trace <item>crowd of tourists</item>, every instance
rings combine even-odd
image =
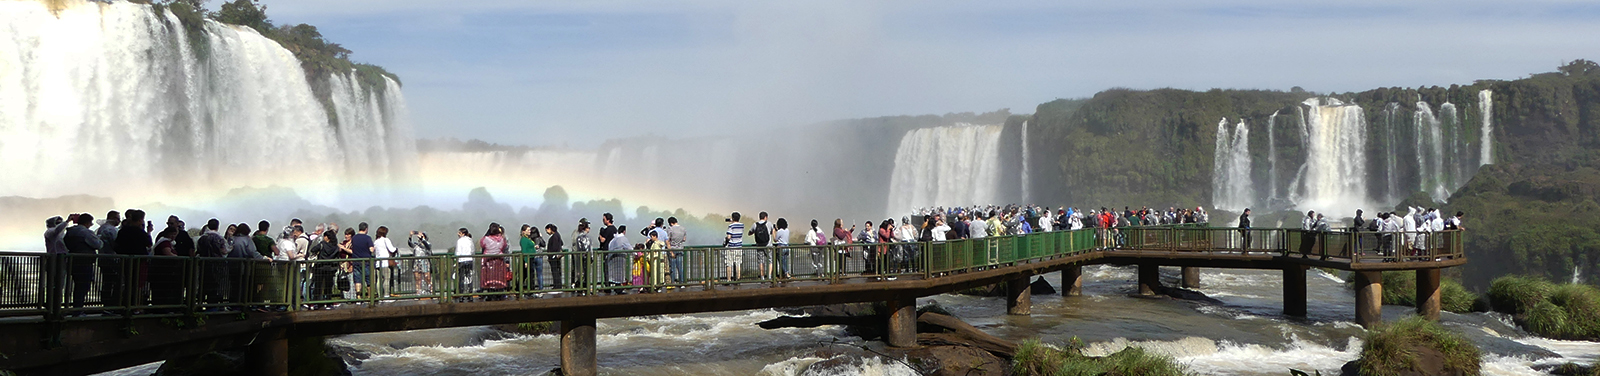
[[[571,233],[563,233],[556,224],[521,225],[514,241],[499,223],[491,223],[477,238],[469,228],[457,228],[454,246],[438,251],[427,233],[412,230],[401,247],[388,227],[361,223],[345,229],[333,222],[308,226],[295,218],[279,229],[267,222],[224,224],[212,218],[196,231],[176,216],[169,216],[160,231],[139,209],[112,211],[99,220],[87,212],[46,220],[46,253],[71,255],[58,277],[69,306],[82,309],[93,286],[106,306],[175,305],[188,294],[219,309],[279,309],[288,292],[298,290],[305,302],[372,301],[397,297],[400,293],[428,295],[442,289],[461,299],[500,299],[515,291],[533,297],[562,292],[652,292],[691,282],[686,265],[689,234],[676,217],[646,220],[637,240],[609,213],[601,214],[599,227],[581,218]],[[788,220],[761,212],[748,227],[738,211],[728,215],[719,254],[698,262],[713,272],[697,272],[697,279],[784,281],[800,274],[838,273],[855,259],[863,275],[891,279],[900,273],[915,272],[923,243],[1096,228],[1096,241],[1107,247],[1124,243],[1120,228],[1135,226],[1209,223],[1209,214],[1203,208],[1123,209],[1010,205],[922,208],[901,217],[853,224],[835,218],[829,231],[813,218],[803,233],[792,231]],[[1391,255],[1398,244],[1413,252],[1425,248],[1429,232],[1462,229],[1463,212],[1446,218],[1435,209],[1412,208],[1404,215],[1389,211],[1369,220],[1358,210],[1350,229],[1378,233],[1382,240],[1370,251]],[[105,255],[190,257],[196,259],[199,278],[185,280],[185,264],[165,262],[160,258],[96,257]],[[1323,215],[1308,211],[1302,230],[1332,231]],[[1238,218],[1244,250],[1250,249],[1250,209]],[[793,264],[796,249],[808,252],[809,269],[798,273]],[[754,259],[756,276],[744,276],[746,259]],[[189,292],[184,283],[199,283],[197,291]],[[713,275],[719,263],[722,276]]]

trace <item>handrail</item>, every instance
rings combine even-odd
[[[342,304],[375,305],[398,300],[431,300],[439,304],[559,295],[593,295],[633,291],[664,292],[687,288],[713,289],[742,284],[838,283],[846,279],[930,278],[1037,262],[1097,251],[1130,251],[1142,256],[1193,254],[1265,255],[1357,264],[1454,260],[1465,256],[1460,231],[1424,232],[1309,231],[1294,229],[1248,229],[1164,225],[1070,230],[946,241],[750,247],[697,247],[667,250],[578,251],[350,259],[280,261],[225,258],[129,255],[97,255],[0,252],[0,317],[32,317],[54,321],[93,320],[130,317],[199,315],[248,310],[298,311]],[[743,270],[758,272],[730,280],[728,261],[744,262]],[[766,274],[760,273],[762,263],[770,266]],[[363,293],[354,293],[356,283],[362,285]]]

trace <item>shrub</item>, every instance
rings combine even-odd
[[[1438,351],[1444,356],[1443,365],[1445,373],[1477,375],[1481,368],[1481,353],[1477,347],[1460,336],[1447,330],[1437,323],[1418,316],[1412,316],[1368,332],[1364,341],[1359,361],[1360,374],[1373,376],[1396,375],[1419,370],[1419,350],[1424,348]]]
[[[1383,303],[1387,304],[1416,307],[1417,303],[1416,298],[1416,281],[1414,272],[1382,272]],[[1441,310],[1459,313],[1474,312],[1474,302],[1478,299],[1477,295],[1467,290],[1455,279],[1441,278]],[[1350,278],[1346,284],[1353,284],[1354,278]]]
[[[1186,369],[1170,357],[1151,353],[1136,347],[1130,347],[1105,357],[1096,358],[1082,355],[1081,344],[1074,337],[1074,342],[1064,349],[1059,349],[1044,345],[1036,340],[1024,341],[1018,348],[1013,360],[1013,374],[1020,375],[1049,376],[1068,376],[1135,375],[1153,376],[1174,375],[1187,375]]]
[[[1539,277],[1514,275],[1508,275],[1496,279],[1492,282],[1488,293],[1492,307],[1497,311],[1510,314],[1516,314],[1521,313],[1538,302],[1546,299],[1554,289],[1553,284]]]

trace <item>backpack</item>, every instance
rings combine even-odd
[[[768,230],[768,224],[764,223],[758,223],[752,231],[754,235],[757,245],[765,245],[770,244],[770,234]]]

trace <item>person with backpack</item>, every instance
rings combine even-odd
[[[757,247],[756,254],[756,258],[761,279],[771,279],[771,267],[772,259],[771,250],[765,248],[770,245],[772,229],[768,221],[768,213],[763,211],[758,214],[758,220],[749,230],[748,235],[753,236]]]

